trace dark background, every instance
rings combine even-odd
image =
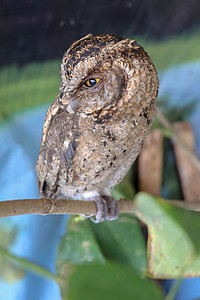
[[[181,33],[187,30],[194,29],[200,22],[200,0],[105,0],[44,0],[40,1],[30,0],[5,0],[0,2],[0,66],[13,63],[23,64],[32,61],[39,61],[48,60],[61,57],[70,44],[75,40],[89,33],[97,34],[102,33],[113,33],[131,37],[135,35],[142,34],[149,38],[159,39],[168,37],[174,34]]]

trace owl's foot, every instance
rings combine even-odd
[[[119,211],[117,203],[113,197],[109,196],[102,196],[98,195],[100,196],[94,196],[87,199],[87,200],[91,201],[95,201],[97,208],[97,215],[95,216],[90,217],[91,221],[92,221],[95,223],[99,223],[105,220],[107,220],[111,221],[117,219],[119,215]]]

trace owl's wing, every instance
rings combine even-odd
[[[56,99],[49,108],[46,117],[43,129],[40,152],[37,163],[36,167],[38,178],[38,182],[40,197],[54,197],[59,187],[59,186],[67,184],[70,180],[69,173],[75,153],[76,149],[76,140],[78,136],[78,116],[69,113],[65,110],[60,107]]]

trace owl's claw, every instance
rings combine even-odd
[[[109,220],[110,221],[117,219],[119,215],[119,211],[117,203],[112,196],[94,196],[94,197],[90,197],[89,199],[86,199],[90,201],[95,201],[97,208],[97,215],[95,216],[90,217],[91,221],[95,223],[99,223],[105,220]]]

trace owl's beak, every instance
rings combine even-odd
[[[80,105],[78,100],[75,98],[71,98],[69,102],[72,110],[75,112],[73,113],[77,113],[77,109],[78,109]]]

